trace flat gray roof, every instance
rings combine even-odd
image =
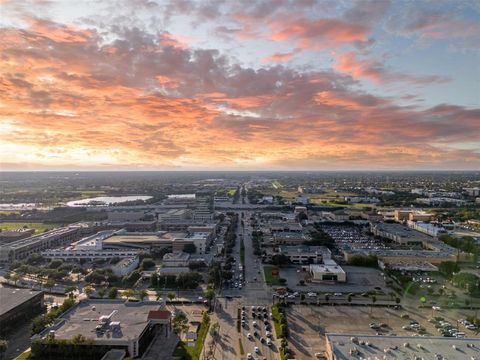
[[[4,314],[34,297],[42,291],[37,291],[26,289],[21,289],[4,287],[0,287],[0,316]]]
[[[416,337],[394,336],[359,335],[351,334],[326,334],[326,335],[336,359],[349,360],[358,360],[359,358],[372,359],[384,359],[384,355],[388,359],[405,360],[409,360],[417,358],[430,359],[436,359],[435,354],[441,355],[440,359],[471,359],[480,357],[480,339],[468,338],[461,339],[442,337]],[[350,354],[352,349],[357,349],[360,354]],[[352,338],[358,339],[358,343],[353,343]],[[472,348],[470,344],[474,345]]]
[[[148,313],[152,310],[159,310],[163,307],[160,302],[151,301],[141,302],[127,302],[123,300],[83,300],[60,318],[65,321],[55,328],[55,337],[61,339],[69,339],[76,335],[80,334],[88,338],[105,341],[108,340],[129,340],[138,337],[148,324]],[[96,326],[100,324],[99,316],[110,315],[113,311],[117,312],[111,317],[111,321],[120,322],[120,331],[110,332],[96,332]]]

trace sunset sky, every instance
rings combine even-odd
[[[0,0],[0,170],[181,170],[204,169],[247,170],[480,169],[480,4],[479,0],[391,1],[292,0],[260,1],[160,1],[136,0],[114,1],[47,1]]]

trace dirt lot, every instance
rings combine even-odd
[[[326,350],[324,333],[342,333],[374,335],[378,332],[383,335],[415,336],[415,332],[402,329],[402,326],[408,325],[411,319],[418,321],[426,330],[429,335],[439,336],[438,332],[428,320],[431,316],[430,312],[419,313],[406,310],[394,310],[389,308],[364,306],[308,306],[300,305],[289,308],[288,313],[288,321],[290,332],[289,345],[295,353],[295,359],[314,359],[314,353]],[[379,330],[374,330],[369,327],[369,323],[384,323],[388,326]],[[466,318],[464,313],[456,313],[445,317],[454,324],[454,318]],[[477,337],[474,332],[461,329],[466,332],[468,337]],[[409,314],[409,319],[401,318],[401,314]],[[436,316],[446,316],[439,312]]]

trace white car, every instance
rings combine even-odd
[[[310,297],[316,297],[317,295],[317,294],[313,292],[311,292],[307,293],[307,296]]]
[[[251,340],[254,338],[252,336],[251,333],[248,333],[247,336],[248,339]]]
[[[252,354],[250,353],[248,353],[246,359],[249,360],[253,360],[254,359]]]
[[[259,347],[255,346],[254,351],[255,349],[255,353],[259,354],[260,352],[260,351]]]
[[[267,338],[266,342],[267,346],[272,346],[272,342],[271,339]]]

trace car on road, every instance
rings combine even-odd
[[[255,349],[255,353],[259,354],[260,352],[260,351],[259,347],[255,346],[254,351]]]
[[[317,294],[313,292],[311,292],[307,293],[307,296],[310,297],[316,297],[317,295]]]
[[[267,339],[266,341],[266,345],[268,346],[272,346],[273,343],[272,343],[271,339]]]

